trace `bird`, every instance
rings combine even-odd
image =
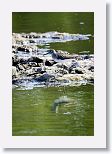
[[[52,107],[52,111],[56,112],[57,113],[58,113],[58,109],[59,105],[69,103],[74,100],[71,100],[73,99],[66,97],[68,96],[62,96],[60,97],[53,102]]]
[[[51,50],[48,52],[52,54],[52,58],[54,59],[58,59],[62,60],[66,59],[70,59],[74,58],[74,55],[69,54],[67,51],[56,50],[52,49],[54,50]]]

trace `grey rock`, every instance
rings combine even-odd
[[[43,61],[43,60],[37,57],[32,57],[28,59],[28,62],[36,62],[38,65],[38,63],[42,63]]]
[[[17,50],[18,51],[29,52],[27,53],[31,52],[25,47],[18,47]]]
[[[12,66],[12,78],[17,78],[18,76],[18,72],[16,67],[14,66]]]
[[[69,68],[69,73],[73,72],[74,70],[74,68],[76,68],[80,66],[78,63],[79,62],[76,62],[72,63],[72,64]]]
[[[89,71],[94,72],[94,66],[90,66],[88,70],[91,70]]]
[[[78,74],[84,74],[84,70],[82,68],[78,67],[75,69],[75,73]]]
[[[21,64],[17,64],[17,66],[15,66],[19,69],[17,70],[25,70],[24,66]]]
[[[45,63],[46,66],[51,66],[55,64],[56,62],[53,60],[46,60]]]
[[[47,82],[45,81],[50,81],[50,79],[54,79],[56,77],[54,75],[48,74],[46,73],[42,75],[35,80],[42,82],[44,81]]]
[[[20,63],[20,61],[18,57],[19,56],[13,55],[12,58],[12,66],[15,66]]]

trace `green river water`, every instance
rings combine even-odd
[[[72,87],[68,86],[64,87],[48,87],[50,88],[43,87],[39,88],[35,88],[28,90],[23,90],[16,88],[12,88],[12,135],[15,136],[94,136],[94,86],[89,84],[88,85],[84,85]],[[12,14],[12,32],[20,33],[23,32],[27,33],[32,32],[45,32],[54,31],[71,33],[88,34],[94,35],[94,14],[86,12],[87,13],[66,13],[68,12],[60,13],[33,13],[17,12]],[[65,50],[71,53],[76,53],[80,54],[84,51],[89,51],[90,55],[94,53],[94,40],[92,36],[89,40],[72,41],[63,43],[51,43],[49,48],[56,49]],[[53,112],[51,109],[54,100],[61,96],[66,96],[74,100],[72,101],[74,102],[63,105],[59,107],[58,113]],[[47,48],[47,46],[44,47]]]

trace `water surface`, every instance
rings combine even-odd
[[[91,85],[86,86],[85,84],[85,86],[75,87],[59,87],[39,88],[35,88],[32,90],[21,90],[13,89],[13,135],[20,136],[24,135],[29,136],[36,136],[34,135],[41,136],[39,135],[48,136],[52,135],[55,136],[86,136],[90,136],[94,134],[94,130],[93,109],[93,96],[94,98],[93,91],[93,86]],[[74,99],[74,101],[70,103],[59,106],[59,110],[58,113],[53,112],[52,109],[52,105],[55,99],[59,98],[61,96],[67,96],[72,99]]]
[[[48,87],[34,88],[30,90],[21,90],[21,88],[14,88],[12,91],[12,135],[17,136],[94,136],[94,85],[89,85],[84,85],[72,87],[68,86],[64,87]],[[71,53],[75,53],[82,54],[85,50],[89,54],[94,53],[94,14],[90,12],[90,13],[86,12],[78,13],[79,12],[73,13],[55,13],[57,12],[51,13],[35,13],[17,12],[12,14],[12,32],[19,33],[26,32],[24,33],[37,32],[48,32],[52,31],[65,32],[75,34],[90,34],[93,36],[88,40],[73,41],[62,43],[51,43],[41,48],[46,48],[57,49],[70,52]],[[74,100],[73,102],[59,106],[59,110],[57,114],[51,110],[53,101],[61,96],[66,96]]]

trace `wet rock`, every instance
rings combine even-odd
[[[79,66],[78,62],[73,62],[69,68],[69,73],[72,73],[75,69],[75,68],[79,67]]]
[[[34,72],[32,68],[27,70],[26,69],[25,74],[29,75],[35,73],[35,70]]]
[[[32,32],[31,33],[27,34],[27,36],[28,38],[40,38],[40,35],[36,33]],[[25,34],[26,35],[26,34]]]
[[[51,66],[55,64],[56,62],[53,60],[46,60],[45,63],[46,66]]]
[[[48,38],[44,35],[40,36],[43,38]]]
[[[69,69],[69,63],[63,63],[65,64],[61,63],[57,63],[53,66],[56,66],[58,70],[58,67],[60,70],[60,68],[64,70],[64,69],[67,70]]]
[[[60,37],[58,36],[52,36],[52,39],[60,39]]]
[[[68,71],[62,68],[63,69],[59,68],[61,69],[57,69],[56,73],[64,75],[64,74],[68,74]]]
[[[28,62],[36,62],[38,64],[39,63],[43,63],[43,60],[37,57],[32,57],[28,59]]]
[[[13,54],[12,59],[12,66],[17,66],[15,65],[19,64],[20,60],[19,60],[18,56],[17,56]]]
[[[38,65],[37,62],[28,62],[28,66],[35,67],[39,66]]]
[[[94,66],[90,66],[88,70],[91,70],[89,71],[94,72]]]
[[[74,58],[74,55],[70,55],[68,52],[60,51],[62,50],[57,50],[56,52],[57,54],[56,55],[57,59],[62,59],[62,60],[66,59],[70,59]]]
[[[54,79],[56,77],[54,75],[48,74],[46,73],[42,75],[38,78],[36,80],[41,82],[46,81],[44,82],[49,81],[51,80],[49,79]]]
[[[21,64],[24,68],[26,70],[31,68],[32,67],[28,64],[30,63],[25,63],[23,64],[22,62]]]
[[[84,59],[88,59],[92,57],[90,55],[86,55],[85,54]]]
[[[83,80],[83,76],[82,76],[78,74],[65,74],[61,77],[60,77],[55,78],[59,81],[65,81],[63,80],[70,81],[82,81]]]
[[[21,58],[17,58],[19,59],[19,63],[24,64],[28,63],[27,62],[27,59]]]
[[[87,80],[88,81],[93,81],[94,83],[94,73],[85,73],[83,76],[83,78]]]
[[[42,67],[34,67],[32,68],[34,72],[41,74],[45,73],[47,71]]]
[[[56,70],[57,72],[57,67],[53,65],[53,66],[48,67],[50,66],[45,66],[44,71],[45,69],[46,73],[51,74],[56,74],[57,73]]]
[[[18,70],[25,70],[24,66],[21,64],[17,64],[16,68],[18,68]]]
[[[91,83],[94,83],[94,78],[90,78],[88,81]]]
[[[34,40],[29,40],[29,43],[36,43],[36,41]]]
[[[18,47],[17,50],[19,51],[28,52],[29,53],[30,52],[27,48],[23,47]]]
[[[75,58],[77,61],[85,59],[82,57],[84,56],[79,55],[76,55]]]
[[[84,74],[84,70],[82,68],[78,67],[75,69],[75,73],[78,74]]]
[[[17,51],[17,47],[16,46],[12,46],[12,53],[14,53],[14,55]]]
[[[90,74],[86,75],[86,80],[90,83],[94,83],[94,75],[88,75]]]
[[[14,66],[12,66],[12,78],[17,78],[18,76],[17,68]]]

